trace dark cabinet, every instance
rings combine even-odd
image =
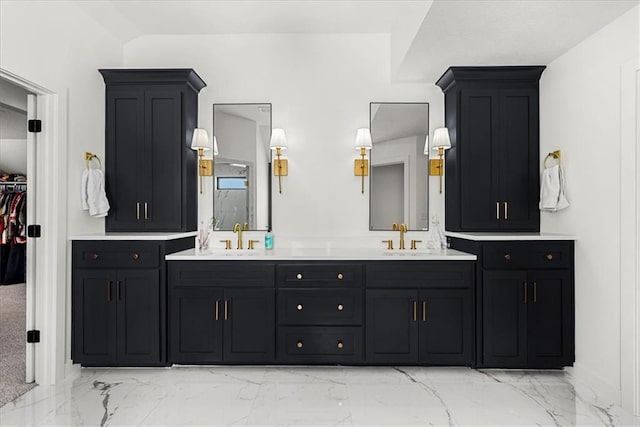
[[[170,282],[170,362],[178,364],[242,363],[270,363],[274,362],[275,332],[275,292],[273,286],[274,274],[272,265],[265,264],[247,265],[241,262],[236,263],[169,262]]]
[[[105,70],[101,71],[106,84],[106,148],[105,152],[106,188],[111,208],[105,224],[106,231],[191,231],[197,229],[196,180],[196,154],[190,147],[193,130],[197,124],[197,94],[206,85],[192,69],[154,70]]]
[[[72,316],[72,360],[85,366],[162,366],[166,360],[165,318],[165,299],[164,254],[172,248],[179,251],[193,245],[193,237],[169,242],[148,242],[126,241],[117,242],[73,241]]]
[[[376,277],[370,285],[385,289],[366,289],[366,359],[368,363],[394,364],[473,365],[473,264],[468,262],[424,263],[412,263],[387,263],[367,268],[367,277]]]
[[[574,302],[573,241],[499,242],[470,242],[452,238],[452,247],[465,248],[478,254],[480,267],[477,280],[478,296],[478,365],[482,367],[527,368],[555,368],[572,365],[574,360]]]
[[[445,122],[450,134],[452,148],[446,152],[446,190],[445,195],[446,229],[452,231],[539,231],[539,98],[538,81],[545,67],[450,67],[437,82],[445,94]]]

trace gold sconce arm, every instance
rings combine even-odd
[[[366,148],[360,146],[360,153],[361,159],[356,159],[354,162],[354,176],[361,176],[361,192],[364,193],[364,177],[368,175],[369,167],[369,163],[366,158]]]
[[[278,176],[279,192],[281,195],[282,191],[282,185],[281,176],[288,176],[288,163],[287,159],[281,159],[281,148],[277,146],[276,151],[276,156],[277,158],[274,163],[274,176]]]

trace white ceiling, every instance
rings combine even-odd
[[[291,0],[287,1],[249,0],[73,0],[85,11],[124,43],[142,35],[187,34],[289,33],[390,33],[392,45],[402,59],[392,71],[396,80],[424,81],[433,83],[449,65],[545,65],[640,2],[636,0],[393,0],[381,1],[359,0]]]

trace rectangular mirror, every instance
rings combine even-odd
[[[216,137],[219,154],[214,157],[214,189],[213,206],[214,230],[232,230],[235,223],[248,223],[248,230],[271,230],[271,210],[270,155],[269,143],[271,132],[271,103],[260,104],[213,104],[213,133]]]
[[[406,223],[408,230],[428,230],[428,155],[425,155],[425,145],[429,131],[429,103],[412,103],[386,102],[384,103],[370,103],[370,128],[373,146],[370,155],[370,230],[391,230],[393,223]]]

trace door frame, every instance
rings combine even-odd
[[[640,55],[622,64],[621,69],[621,97],[620,144],[621,148],[619,161],[620,195],[620,227],[618,231],[620,236],[620,327],[620,367],[621,403],[623,407],[636,415],[640,415],[640,243],[640,198],[637,193],[640,189],[640,151],[637,146],[640,142],[640,62]]]
[[[67,257],[66,239],[67,187],[66,171],[67,157],[67,143],[62,131],[60,116],[60,99],[59,94],[0,67],[0,78],[36,95],[35,116],[43,122],[42,131],[35,135],[32,149],[28,149],[27,172],[29,183],[30,199],[35,201],[35,218],[29,218],[29,224],[39,224],[42,228],[42,238],[30,239],[27,246],[31,245],[33,264],[29,264],[30,269],[27,281],[27,330],[36,329],[40,331],[40,343],[28,345],[28,360],[31,380],[41,384],[53,384],[65,376],[65,361],[67,357],[66,344],[67,292],[66,279]]]

